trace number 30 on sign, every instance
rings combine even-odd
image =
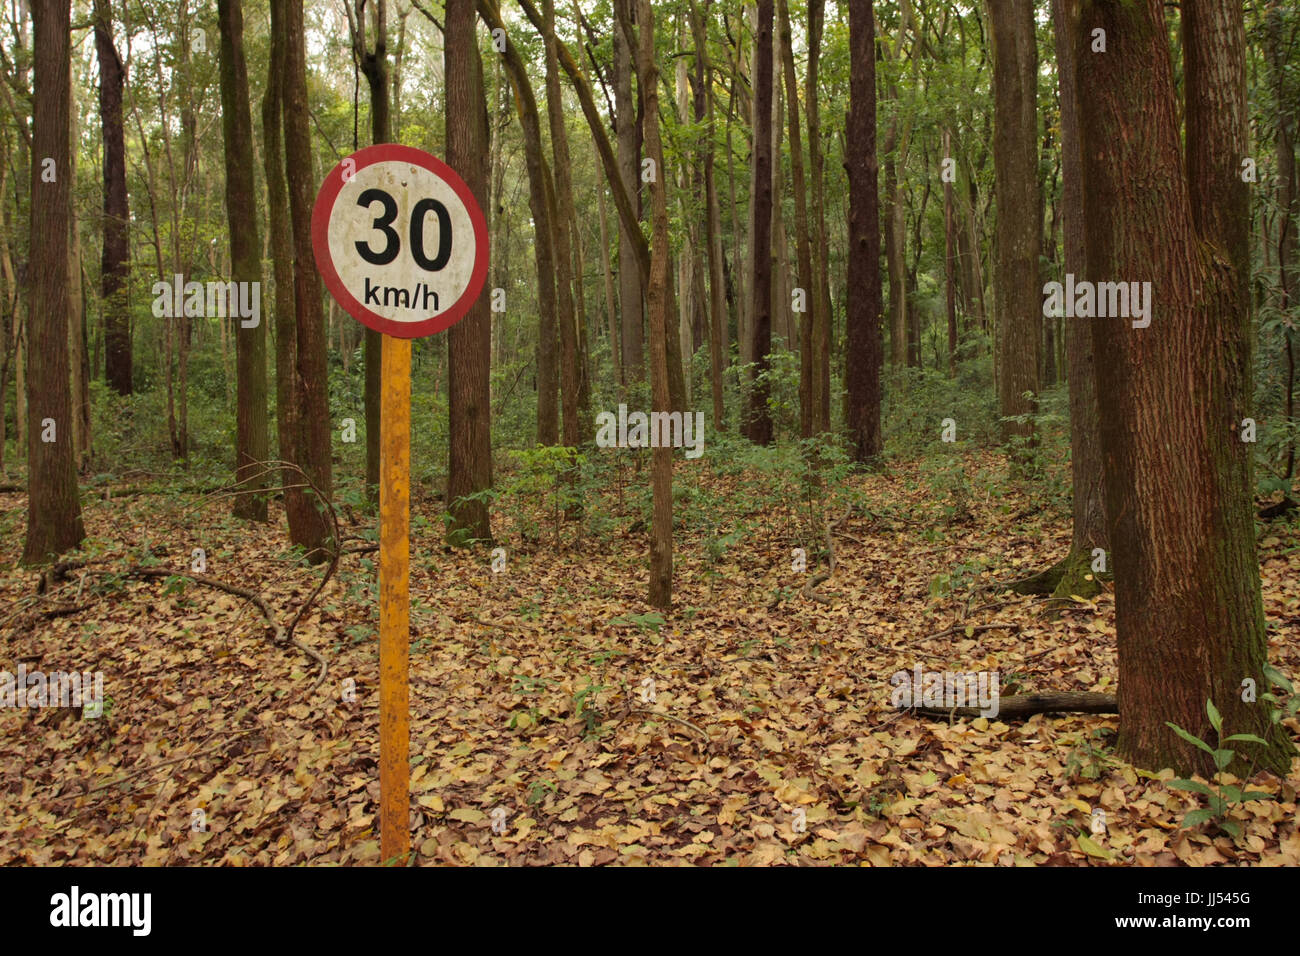
[[[485,218],[467,185],[450,167],[426,152],[399,144],[380,144],[362,149],[341,161],[324,180],[313,211],[313,246],[316,262],[327,289],[346,311],[370,328],[399,338],[415,338],[442,332],[462,318],[481,293],[488,267],[488,233]]]

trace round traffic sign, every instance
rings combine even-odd
[[[327,289],[345,310],[371,329],[401,338],[414,338],[439,333],[459,321],[478,298],[486,278],[488,263],[488,232],[485,217],[470,189],[456,172],[431,154],[400,144],[378,144],[362,149],[343,159],[327,176],[318,193],[313,211],[312,234],[315,260]]]

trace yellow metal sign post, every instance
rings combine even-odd
[[[409,854],[409,690],[408,685],[409,619],[410,380],[411,340],[382,336],[382,359],[380,469],[380,540],[379,563],[380,605],[379,648],[380,676],[380,727],[381,859],[402,864]]]
[[[382,861],[403,865],[410,857],[409,788],[409,564],[411,339],[441,332],[464,317],[481,293],[489,266],[487,222],[475,197],[460,176],[431,154],[398,144],[376,144],[344,158],[324,179],[313,210],[313,249],[322,280],[335,299],[360,322],[382,334],[380,441],[379,655],[380,833]]]

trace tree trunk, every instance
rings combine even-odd
[[[957,267],[953,183],[946,178],[943,183],[944,205],[945,306],[946,310],[948,347],[948,376],[955,379],[957,374],[958,324],[956,303]],[[943,159],[946,166],[951,157],[951,132],[946,126],[943,131]]]
[[[624,383],[617,297],[612,261],[608,222],[607,203],[605,197],[605,185],[599,181],[596,186],[599,214],[603,284],[606,303],[606,329],[609,342],[615,382]]]
[[[71,377],[71,421],[75,453],[74,460],[78,473],[87,472],[90,463],[92,444],[92,417],[89,391],[90,379],[87,349],[86,302],[81,252],[80,227],[74,214],[68,221],[69,262],[68,323],[69,362]],[[70,147],[69,162],[67,169],[70,195],[76,195],[77,165],[77,151]],[[79,135],[76,110],[70,110],[70,145],[79,142]]]
[[[652,235],[650,280],[647,286],[650,326],[652,400],[654,410],[667,412],[671,406],[668,377],[667,335],[670,317],[673,313],[665,178],[661,173],[650,185]],[[673,543],[672,538],[672,448],[662,444],[652,452],[653,511],[648,601],[657,608],[666,609],[672,606]],[[658,70],[655,58],[653,16],[650,0],[638,0],[639,21],[639,76],[642,80],[645,104],[642,120],[646,152],[659,170],[663,170],[663,151],[659,132]]]
[[[1288,52],[1284,43],[1285,20],[1281,4],[1275,3],[1269,6],[1267,13],[1267,58],[1270,83],[1273,87],[1276,116],[1275,150],[1277,175],[1278,239],[1276,248],[1278,261],[1278,309],[1285,314],[1291,307],[1296,295],[1298,260],[1297,220],[1300,215],[1297,205],[1300,189],[1298,182],[1296,154],[1298,109],[1294,96],[1288,95],[1287,69]],[[1282,386],[1285,419],[1290,423],[1295,424],[1296,359],[1295,354],[1296,330],[1293,323],[1283,329],[1284,351]],[[1296,442],[1288,441],[1285,454],[1285,477],[1295,478]]]
[[[373,48],[367,42],[366,10],[363,5],[356,17],[349,15],[354,57],[367,81],[370,99],[372,145],[392,141],[386,40],[387,36],[386,0],[376,0],[370,10],[375,38]],[[372,505],[378,502],[380,471],[382,356],[382,334],[366,327],[363,339],[363,351],[365,371],[364,392],[364,408],[366,427],[366,498]]]
[[[1205,701],[1212,700],[1222,714],[1224,732],[1259,734],[1268,744],[1232,744],[1256,766],[1287,774],[1295,751],[1265,702],[1243,702],[1242,682],[1249,677],[1263,693],[1268,645],[1261,596],[1251,493],[1251,445],[1237,440],[1242,418],[1250,415],[1250,315],[1248,285],[1249,193],[1239,176],[1239,159],[1248,153],[1242,7],[1231,0],[1208,0],[1182,9],[1186,150],[1181,147],[1178,96],[1161,1],[1088,3],[1075,38],[1081,142],[1108,145],[1082,152],[1088,278],[1107,281],[1150,281],[1156,302],[1149,312],[1150,326],[1135,328],[1126,317],[1093,321],[1109,538],[1113,548],[1119,662],[1120,754],[1138,766],[1213,773],[1209,757],[1179,740],[1166,721],[1213,742]],[[1105,29],[1107,52],[1103,57],[1090,52],[1093,29]],[[1238,759],[1231,770],[1242,775],[1250,767]]]
[[[560,348],[560,383],[563,444],[575,448],[580,442],[578,411],[579,405],[578,338],[573,290],[574,286],[571,225],[572,221],[572,193],[570,167],[555,31],[553,0],[542,0],[548,119],[552,146],[554,182],[553,226],[557,314]]]
[[[846,356],[845,381],[845,420],[854,461],[869,463],[882,451],[881,424],[881,369],[883,361],[883,343],[881,334],[882,290],[880,270],[880,217],[877,183],[875,61],[875,29],[871,0],[851,0],[849,8],[850,100],[846,134],[846,170],[848,177],[849,195]]]
[[[130,267],[128,196],[126,182],[125,142],[122,109],[125,71],[113,41],[111,0],[95,0],[93,13],[97,56],[100,75],[99,103],[103,145],[103,241],[101,263],[101,288],[104,316],[105,371],[108,386],[121,395],[130,394],[133,388],[131,324],[127,298],[127,283]]]
[[[284,143],[294,257],[296,352],[296,397],[300,425],[295,439],[297,463],[327,499],[332,493],[331,435],[328,414],[326,345],[320,285],[312,248],[311,219],[317,183],[313,171],[306,85],[305,42],[302,0],[273,0],[282,7],[285,63],[283,94]],[[332,535],[323,503],[311,495],[287,500],[291,542],[306,548],[308,559],[317,563],[327,558],[326,546]]]
[[[887,156],[885,160],[884,211],[884,241],[889,287],[889,315],[891,364],[896,370],[905,367],[908,361],[907,330],[908,325],[904,249],[906,241],[905,224],[905,211],[897,175],[897,160]],[[891,144],[897,141],[897,117],[892,122],[890,138]],[[884,151],[888,154],[895,150],[892,146]]]
[[[759,0],[755,55],[754,144],[753,150],[754,190],[751,200],[752,216],[751,256],[753,335],[752,355],[755,367],[751,379],[750,403],[743,433],[752,442],[767,446],[773,439],[773,425],[768,405],[769,387],[764,373],[769,372],[772,328],[772,162],[773,34],[774,0]]]
[[[643,294],[640,272],[634,267],[636,255],[636,242],[629,225],[620,218],[619,278],[623,383],[645,381]],[[616,24],[613,30],[615,117],[619,178],[629,196],[639,197],[640,160],[632,83],[632,52],[628,38]],[[628,10],[633,0],[613,0],[616,6]]]
[[[721,218],[715,178],[715,111],[712,93],[712,75],[707,44],[707,28],[710,0],[705,0],[703,17],[695,3],[691,2],[690,11],[693,39],[696,49],[695,89],[697,122],[703,122],[707,135],[702,157],[706,213],[705,239],[709,280],[709,325],[711,392],[714,429],[721,430],[724,426],[724,404],[723,381],[725,358],[728,352],[726,310],[721,233]]]
[[[1091,572],[1094,548],[1106,549],[1104,486],[1102,469],[1094,354],[1089,319],[1069,319],[1065,329],[1068,371],[1073,507],[1073,528],[1071,550],[1054,593],[1057,598],[1091,597],[1101,589],[1096,575]],[[1055,24],[1060,102],[1064,236],[1064,271],[1084,276],[1087,262],[1082,170],[1082,151],[1079,136],[1079,101],[1074,48],[1069,40],[1077,30],[1080,0],[1052,0],[1052,14]]]
[[[809,153],[809,169],[811,181],[811,214],[815,240],[813,244],[813,271],[816,290],[813,313],[814,359],[820,381],[817,394],[820,402],[816,416],[815,430],[820,433],[829,432],[831,425],[830,347],[832,324],[832,305],[830,282],[829,247],[824,198],[824,158],[821,144],[819,70],[824,18],[824,0],[808,0],[808,63],[805,94],[808,119]]]
[[[1000,414],[1005,417],[1033,414],[1040,388],[1038,371],[1041,346],[1041,293],[1038,281],[1038,257],[1041,246],[1041,227],[1037,168],[1038,162],[1036,101],[1038,74],[1033,0],[1004,0],[990,6],[994,99],[994,156],[997,209],[994,280],[997,315],[998,383]],[[1032,442],[1034,435],[1033,423],[1002,423],[1003,441],[1010,442],[1014,435]]]
[[[449,464],[447,505],[452,518],[447,530],[448,543],[463,544],[472,539],[489,542],[492,538],[489,507],[482,497],[470,498],[492,487],[490,420],[491,315],[487,300],[480,296],[463,319],[448,330],[449,398]],[[482,67],[475,37],[475,0],[449,0],[446,12],[444,55],[444,75],[447,79],[445,111],[447,163],[461,174],[481,208],[490,209],[486,169],[483,161],[489,147]]]
[[[29,566],[42,564],[80,544],[84,536],[74,458],[68,361],[69,265],[68,224],[73,217],[70,171],[70,2],[51,0],[33,5],[34,46],[30,240],[30,366],[28,370],[28,521],[22,563]]]
[[[529,203],[534,225],[533,243],[538,286],[539,335],[537,349],[537,443],[552,447],[559,442],[558,405],[558,333],[556,313],[556,273],[553,254],[554,241],[551,175],[544,154],[539,113],[525,65],[507,31],[504,58],[514,91],[523,135],[526,166],[529,182]],[[479,13],[490,30],[506,29],[495,0],[478,0]]]
[[[798,102],[798,89],[791,36],[791,27],[787,0],[778,0],[779,20],[779,38],[785,84],[795,211],[796,255],[799,286],[803,290],[805,311],[800,316],[799,348],[800,360],[800,421],[802,437],[809,438],[818,431],[818,413],[821,403],[821,378],[817,369],[816,340],[814,329],[818,295],[814,283],[807,203]],[[782,309],[791,309],[791,301],[782,302]]]
[[[226,180],[226,198],[231,254],[231,277],[233,282],[262,285],[261,256],[257,225],[252,122],[249,105],[247,69],[243,49],[243,20],[240,0],[218,0],[221,40],[220,71]],[[234,516],[257,521],[267,521],[267,501],[264,495],[245,493],[266,486],[262,463],[268,460],[265,326],[259,313],[253,327],[245,327],[243,318],[232,319],[237,369],[237,396],[236,479],[243,492],[233,499]]]
[[[279,1],[270,4],[271,22],[267,85],[262,104],[263,159],[267,193],[267,214],[274,284],[277,441],[279,460],[296,463],[298,459],[296,436],[299,428],[295,369],[297,362],[296,308],[293,281],[293,252],[289,221],[289,204],[283,152],[283,81],[285,73],[285,47],[283,33],[283,9]],[[301,483],[298,476],[286,468],[281,474],[287,511],[304,507],[298,502],[306,492],[290,487]]]

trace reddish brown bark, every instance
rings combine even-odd
[[[850,103],[846,134],[847,146],[845,166],[849,182],[849,245],[847,285],[847,335],[845,382],[845,417],[852,455],[857,462],[869,462],[881,453],[881,396],[880,377],[883,358],[883,343],[881,331],[882,291],[879,261],[881,237],[879,204],[877,187],[875,61],[874,17],[870,0],[852,0],[849,7],[850,55]]]
[[[449,463],[447,502],[452,519],[447,530],[449,542],[460,544],[472,539],[491,541],[490,511],[484,499],[471,497],[492,487],[490,416],[491,315],[487,298],[480,296],[463,319],[448,331],[449,365]],[[488,154],[489,141],[482,66],[475,38],[475,0],[449,0],[446,13],[444,60],[444,74],[447,78],[446,105],[447,163],[462,176],[482,209],[490,208],[485,158]]]
[[[1247,264],[1248,188],[1238,176],[1240,157],[1247,154],[1247,118],[1242,7],[1231,0],[1207,0],[1182,8],[1185,105],[1180,109],[1161,0],[1122,2],[1087,3],[1074,41],[1080,91],[1080,142],[1107,146],[1083,151],[1088,276],[1109,281],[1151,281],[1154,301],[1149,327],[1137,328],[1122,318],[1093,322],[1109,536],[1113,549],[1119,661],[1120,753],[1141,766],[1212,773],[1209,757],[1182,742],[1166,725],[1171,722],[1204,739],[1215,740],[1206,713],[1207,698],[1222,712],[1225,733],[1253,733],[1270,741],[1267,745],[1232,744],[1258,766],[1286,774],[1295,751],[1282,729],[1270,722],[1268,703],[1243,701],[1243,680],[1252,679],[1262,693],[1267,649],[1251,495],[1251,445],[1239,440],[1240,423],[1250,410],[1250,317]],[[1095,56],[1089,48],[1093,30],[1105,29],[1107,53]],[[1187,136],[1185,153],[1179,139],[1184,117]]]
[[[79,545],[84,537],[75,466],[68,352],[69,223],[72,219],[70,168],[70,2],[50,0],[32,6],[34,40],[32,157],[31,170],[29,360],[27,372],[28,519],[22,564],[39,565]]]
[[[276,0],[283,12],[285,65],[283,96],[284,141],[294,259],[296,352],[294,372],[298,425],[295,441],[297,462],[323,496],[332,495],[331,439],[328,415],[326,340],[319,275],[316,270],[311,237],[311,219],[317,184],[313,171],[306,83],[305,42],[302,0]],[[310,495],[286,499],[291,541],[305,548],[310,561],[324,561],[328,556],[327,544],[332,533],[323,502]]]

